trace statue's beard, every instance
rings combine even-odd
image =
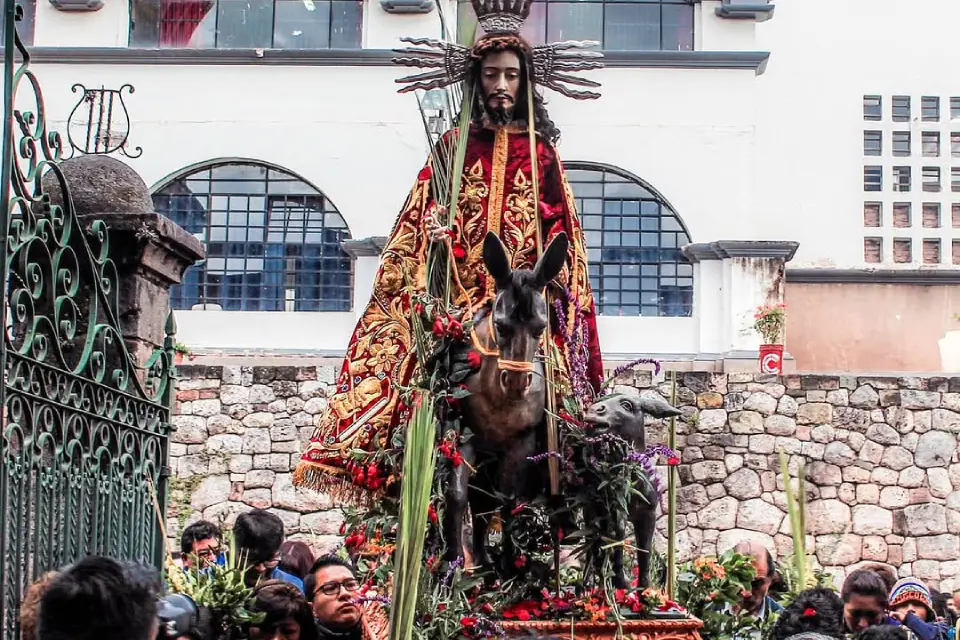
[[[493,101],[492,97],[488,96],[484,103],[484,111],[491,123],[496,125],[503,126],[507,125],[513,122],[514,118],[514,103],[510,100],[495,104],[491,104]]]

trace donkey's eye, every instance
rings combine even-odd
[[[633,403],[628,400],[620,400],[620,406],[627,411],[633,414],[634,408]]]
[[[507,322],[503,321],[496,321],[495,324],[498,335],[504,335],[509,333],[512,331],[512,327]]]

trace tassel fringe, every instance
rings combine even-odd
[[[294,474],[293,485],[299,488],[307,489],[328,495],[337,507],[346,506],[360,508],[368,508],[373,504],[377,496],[368,489],[359,487],[344,475],[334,473],[309,462],[301,461]]]

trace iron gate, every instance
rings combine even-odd
[[[18,609],[25,588],[39,575],[93,553],[160,564],[165,545],[156,511],[163,513],[170,410],[174,393],[172,318],[168,318],[166,343],[142,366],[135,362],[123,340],[119,325],[117,268],[110,257],[108,230],[101,221],[79,223],[59,165],[64,145],[60,135],[47,130],[41,87],[30,68],[30,55],[16,32],[17,0],[4,0],[4,111],[0,181],[0,232],[4,233],[5,332],[0,351],[0,364],[6,376],[0,392],[3,413],[2,459],[0,463],[0,616],[3,638],[18,638]],[[63,206],[53,205],[41,187],[41,178],[48,173],[61,187]]]

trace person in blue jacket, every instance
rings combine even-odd
[[[889,596],[888,603],[890,617],[898,623],[911,631],[918,640],[948,640],[950,633],[950,628],[938,620],[933,607],[933,603],[930,591],[923,582],[915,578],[903,578],[896,583]]]

